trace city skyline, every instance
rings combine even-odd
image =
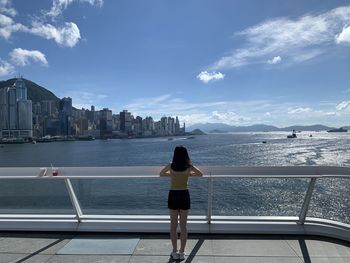
[[[139,116],[151,115],[160,119],[163,115],[178,116],[189,125],[197,123],[224,123],[232,125],[248,125],[262,123],[283,127],[293,124],[311,124],[320,123],[336,127],[349,125],[350,113],[350,89],[347,78],[350,61],[350,4],[346,1],[284,1],[282,6],[279,1],[246,1],[242,3],[227,1],[216,2],[212,1],[179,1],[175,3],[166,1],[146,1],[60,0],[28,2],[6,0],[0,2],[0,79],[7,79],[19,72],[52,91],[60,97],[73,97],[73,107],[87,108],[93,105],[101,109],[107,107],[115,111],[127,109]]]
[[[130,111],[126,110],[113,114],[112,110],[105,108],[101,110],[95,110],[95,106],[91,105],[90,109],[75,109],[72,105],[73,100],[69,97],[64,97],[61,99],[48,99],[45,97],[39,100],[33,101],[27,96],[28,90],[25,81],[27,81],[20,76],[15,79],[13,84],[0,89],[0,139],[5,141],[12,140],[16,142],[32,141],[33,138],[39,139],[42,138],[47,141],[47,136],[53,136],[68,140],[75,139],[114,138],[155,137],[164,136],[169,136],[186,135],[185,122],[181,128],[178,117],[175,118],[163,116],[159,121],[154,120],[150,115],[143,119],[140,115],[135,117]]]

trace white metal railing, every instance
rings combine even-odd
[[[314,166],[252,167],[236,167],[209,166],[200,167],[208,181],[208,192],[207,215],[189,216],[189,229],[194,232],[229,233],[269,233],[314,234],[330,236],[350,241],[350,224],[319,218],[308,218],[307,215],[311,199],[313,194],[316,181],[321,178],[339,178],[350,179],[350,168],[344,167]],[[42,168],[36,167],[0,168],[0,183],[2,179],[19,180],[35,179],[40,180],[63,180],[76,215],[0,214],[0,230],[66,230],[89,231],[108,231],[159,232],[168,231],[169,216],[153,215],[92,215],[83,213],[70,179],[112,179],[117,180],[121,178],[157,178],[161,167],[138,166],[136,167],[74,167]],[[297,217],[289,216],[216,216],[212,214],[213,178],[262,178],[306,178],[310,179],[304,198],[300,213]]]

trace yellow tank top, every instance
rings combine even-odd
[[[185,171],[175,171],[171,169],[170,170],[171,181],[171,185],[170,189],[173,190],[184,190],[188,189],[188,181],[190,173],[190,169],[186,169]]]

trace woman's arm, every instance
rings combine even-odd
[[[170,173],[171,163],[168,164],[161,170],[159,175],[162,176],[170,176]]]
[[[192,165],[190,169],[190,176],[203,176],[203,175],[202,171],[198,169],[198,168],[193,165]]]

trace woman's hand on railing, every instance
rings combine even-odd
[[[170,176],[170,173],[171,163],[167,164],[160,172],[159,175],[162,176]]]

